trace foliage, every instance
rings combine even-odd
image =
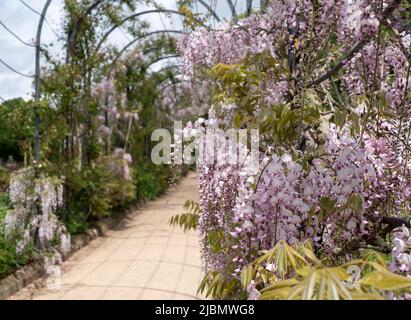
[[[74,210],[70,213],[70,215],[69,220],[65,223],[67,227],[68,232],[72,235],[80,234],[84,232],[90,227],[90,223],[87,221],[89,220],[87,216],[84,216],[81,212]]]
[[[266,252],[242,271],[243,287],[247,289],[251,283],[254,288],[262,285],[261,299],[288,299],[321,300],[383,299],[388,290],[398,294],[411,291],[411,279],[393,273],[388,270],[382,257],[375,252],[378,262],[363,259],[351,261],[343,265],[327,267],[324,262],[317,259],[310,242],[300,243],[293,247],[283,241],[279,241],[274,248]]]
[[[5,232],[4,221],[7,214],[11,208],[10,200],[8,194],[4,193],[0,193],[0,279],[6,276],[15,269],[19,267],[23,266],[30,260],[33,255],[33,245],[29,244],[26,250],[21,254],[17,254],[17,250],[16,250],[19,239],[14,237],[7,237]]]
[[[404,294],[395,291],[400,287],[386,285],[408,280],[364,261],[364,252],[370,248],[386,254],[392,252],[389,263],[390,270],[405,275],[410,275],[409,219],[411,192],[410,149],[408,145],[410,118],[410,89],[409,34],[397,28],[403,21],[404,2],[398,1],[365,1],[360,4],[336,0],[287,2],[271,0],[264,9],[232,25],[224,24],[212,29],[198,28],[179,41],[178,46],[182,59],[182,73],[195,83],[200,76],[215,81],[213,99],[206,118],[186,127],[187,131],[226,129],[259,129],[260,139],[256,158],[261,159],[256,174],[245,163],[228,164],[202,163],[198,165],[201,215],[198,227],[201,236],[203,263],[207,275],[201,287],[213,286],[206,293],[219,297],[225,296],[223,288],[233,281],[231,296],[244,298],[244,291],[238,283],[261,273],[262,278],[251,285],[261,286],[245,293],[251,298],[272,285],[282,293],[274,298],[359,298],[389,296],[394,299]],[[359,291],[349,292],[341,282],[348,276],[340,270],[351,261],[359,261],[358,266],[367,270],[361,279]],[[265,270],[267,261],[252,266],[263,250],[280,260],[269,263],[281,268],[272,274]],[[312,242],[311,258],[298,251],[299,243]],[[247,154],[252,153],[248,143],[244,148]],[[403,224],[405,228],[399,236],[398,230]],[[274,275],[275,284],[267,280]],[[226,146],[220,152],[227,153]]]
[[[34,135],[34,110],[32,101],[27,102],[20,98],[7,101],[0,105],[0,132],[2,132],[0,139],[0,159],[6,161],[12,155],[14,160],[23,162],[27,165],[31,162],[32,150],[32,143]],[[39,113],[42,119],[40,130],[41,134],[47,135],[48,139],[42,145],[43,152],[47,152],[54,140],[56,133],[56,127],[58,123],[55,112],[46,102],[39,105]]]
[[[195,202],[191,200],[187,200],[184,205],[183,208],[188,211],[187,212],[182,214],[171,217],[169,221],[170,225],[175,226],[177,225],[181,227],[185,232],[192,229],[196,230],[198,225],[198,221],[201,214],[201,209],[198,203]]]
[[[132,180],[133,172],[129,167],[129,163],[123,158],[114,158],[108,157],[103,159],[99,164],[104,172],[105,171],[108,175],[107,180],[105,184],[105,195],[108,200],[109,205],[110,209],[118,209],[124,207],[128,205],[135,200],[135,192],[136,194],[135,186]]]
[[[8,170],[7,170],[0,166],[0,193],[7,189],[9,181],[9,174]]]
[[[235,279],[227,280],[222,273],[215,272],[208,272],[205,276],[199,286],[198,293],[204,294],[206,298],[212,297],[212,298],[221,300],[228,299],[233,299],[238,292],[239,282]]]
[[[100,159],[91,166],[79,172],[74,166],[66,178],[66,187],[67,207],[59,212],[67,225],[70,233],[76,234],[84,231],[94,222],[99,219],[110,215],[117,210],[127,206],[135,199],[135,187],[132,182],[124,178],[122,170],[124,164],[122,160],[118,160],[109,157]]]
[[[6,238],[4,234],[4,231],[0,230],[0,279],[1,279],[10,274],[14,270],[25,265],[29,262],[33,255],[33,247],[31,243],[23,254],[17,254],[16,251],[17,243],[10,241],[10,239]]]
[[[329,267],[317,258],[309,241],[291,246],[281,239],[271,250],[263,251],[261,256],[242,269],[240,281],[235,278],[227,279],[222,273],[210,272],[205,276],[198,291],[216,299],[236,298],[241,299],[248,295],[251,299],[274,300],[280,299],[299,300],[379,300],[384,299],[392,292],[398,296],[407,292],[411,292],[411,279],[393,273],[388,270],[382,256],[374,252],[367,258],[351,261],[342,265]]]
[[[158,166],[148,163],[136,169],[135,178],[137,197],[138,200],[151,200],[155,198],[159,195],[167,190],[168,186],[168,180],[170,172],[168,167],[164,166]]]
[[[29,142],[33,137],[33,131],[34,129],[32,120],[33,118],[32,106],[30,103],[26,103],[23,99],[15,99],[3,103],[0,107],[0,132],[2,133],[0,137],[0,159],[6,161],[9,156],[13,156],[15,160],[24,160],[24,152],[30,152]]]
[[[111,214],[111,210],[118,209],[126,206],[135,199],[135,188],[132,182],[126,179],[123,174],[124,161],[110,158],[102,158],[91,167],[80,172],[73,168],[70,175],[66,180],[69,195],[67,219],[72,232],[78,232],[87,227],[88,223],[102,217],[105,217]]]

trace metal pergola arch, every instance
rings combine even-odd
[[[120,59],[123,54],[134,44],[139,41],[149,36],[151,36],[157,34],[171,34],[169,33],[183,34],[184,32],[180,30],[174,30],[164,29],[166,30],[162,30],[152,31],[138,37],[129,42],[126,46],[123,47],[115,57],[112,62],[108,73],[107,78],[110,78],[115,67],[117,63]]]
[[[180,68],[176,65],[175,64],[171,65],[168,65],[158,70],[154,71],[149,75],[152,76],[156,74],[159,74],[166,71],[173,69],[177,69]],[[176,75],[178,75],[177,73]]]
[[[67,41],[66,62],[67,63],[70,61],[72,48],[74,40],[81,26],[82,21],[95,9],[100,5],[104,3],[104,0],[97,0],[90,5],[77,20],[75,24],[74,28],[68,37]],[[201,0],[195,0],[203,6],[217,21],[217,22],[221,22],[221,18],[217,14],[214,9],[211,8],[205,1]],[[160,11],[163,9],[152,9],[156,11]],[[68,1],[69,0],[65,0],[65,2],[69,7]],[[183,15],[182,13],[178,12],[178,14]],[[167,10],[172,10],[170,9],[164,9]],[[174,9],[173,11],[177,12]],[[232,1],[228,0],[226,1]]]
[[[170,86],[175,85],[186,82],[189,83],[190,83],[190,81],[185,79],[180,79],[176,78],[174,82],[169,83],[161,87],[162,90]],[[158,83],[161,84],[165,81],[170,79],[166,78],[164,79],[163,80]]]
[[[155,9],[151,10],[146,10],[141,12],[135,13],[123,19],[122,21],[115,25],[106,32],[100,40],[97,45],[95,51],[98,52],[111,33],[115,31],[115,30],[123,25],[128,21],[134,18],[145,15],[155,13],[167,13],[174,14],[182,16],[184,16],[185,15],[180,12],[175,10],[169,9]]]
[[[155,71],[146,79],[143,81],[151,81],[153,78],[158,77],[164,72],[174,69],[178,68],[178,66],[176,65],[170,65],[164,67],[159,70]],[[168,80],[170,80],[174,83],[177,82],[173,80],[177,80],[179,79],[173,76],[177,76],[180,74],[176,73],[178,74],[173,74],[172,76],[169,74],[164,77],[157,82],[157,85],[161,85],[164,82]]]
[[[40,87],[40,74],[41,70],[40,65],[40,50],[42,29],[47,12],[52,0],[47,0],[43,8],[38,26],[36,41],[36,72],[34,77],[35,97],[35,130],[34,157],[36,162],[40,161],[39,132],[40,119],[37,108],[41,96]],[[79,17],[78,15],[73,29],[67,37],[66,60],[66,64],[70,62],[73,43],[84,19],[89,15],[99,6],[105,2],[105,0],[94,0],[83,12]],[[96,48],[97,53],[110,34],[110,33],[123,24],[135,17],[151,13],[169,13],[183,15],[181,12],[170,9],[153,9],[137,13],[123,19],[120,23],[113,26],[103,37],[99,42]],[[112,66],[114,66],[120,58],[123,53],[133,44],[138,41],[147,36],[158,33],[183,33],[182,31],[174,30],[163,30],[150,32],[133,40],[125,47],[119,53],[114,60]],[[213,16],[217,22],[221,22],[221,19],[213,8],[203,0],[193,0],[203,6],[209,14]],[[235,8],[235,4],[233,5],[232,0],[226,0],[232,12],[232,19],[236,21],[237,14]],[[247,15],[251,14],[252,4],[253,0],[247,0]],[[70,6],[68,0],[63,1],[68,6]],[[112,73],[112,67],[109,72]]]
[[[38,25],[37,31],[35,49],[36,47],[35,58],[35,76],[34,83],[35,95],[34,116],[35,120],[34,143],[34,159],[37,165],[40,160],[40,124],[39,103],[41,95],[40,88],[40,81],[41,67],[40,63],[41,39],[44,21],[46,17],[47,12],[52,0],[47,0],[42,10]]]
[[[175,53],[175,48],[162,45],[163,44],[158,45],[157,43],[151,43],[152,46],[148,46],[142,51],[140,50],[138,51],[141,51],[144,57],[145,57],[150,53],[159,49],[164,48],[168,49],[172,49],[173,50],[161,52],[161,54],[171,54]],[[132,60],[132,62],[135,62],[138,58],[134,59],[136,60]],[[161,39],[156,39],[159,40]]]
[[[175,54],[174,55],[162,56],[160,56],[142,65],[145,74],[148,70],[151,66],[160,61],[168,59],[176,58],[179,56]],[[164,71],[173,69],[178,68],[178,66],[174,64],[173,65],[169,65],[162,68],[156,71],[153,71],[150,75],[150,77],[152,77]],[[148,80],[147,78],[145,81]]]
[[[164,60],[169,59],[178,58],[178,55],[176,54],[172,54],[174,55],[162,56],[161,56],[151,61],[146,65],[145,66],[147,71],[152,65],[153,65],[158,62]]]
[[[103,36],[98,43],[94,51],[98,53],[104,43],[111,33],[128,21],[136,17],[152,13],[169,13],[184,16],[184,14],[176,10],[170,9],[152,9],[132,14],[110,28]],[[67,51],[66,62],[69,62],[72,48],[73,42],[81,26],[82,21],[95,9],[100,5],[104,3],[104,0],[96,0],[95,2],[91,3],[77,20],[74,28],[70,34],[67,41]],[[194,0],[193,3],[197,2],[205,8],[209,14],[213,16],[217,22],[221,22],[221,19],[213,8],[203,0]],[[122,49],[117,57],[113,60],[113,65],[115,65],[123,53],[125,51],[133,44],[146,35],[133,39],[127,46]],[[232,0],[226,0],[232,13],[232,18],[234,22],[237,20],[237,13],[235,8],[236,4],[233,4]],[[253,0],[247,0],[247,15],[251,14],[251,11]],[[165,30],[161,31],[155,31],[147,33],[147,36],[155,33],[162,32],[166,33],[171,32],[176,32],[176,30],[173,31],[169,30]],[[112,68],[110,68],[109,77],[112,71]],[[64,1],[68,5],[68,0]]]

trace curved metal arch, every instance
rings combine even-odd
[[[35,71],[35,78],[34,82],[35,92],[34,118],[35,122],[34,139],[34,161],[38,164],[40,160],[40,116],[39,112],[40,88],[40,80],[41,68],[40,64],[41,38],[43,26],[46,16],[47,12],[52,0],[47,0],[43,8],[39,21],[37,31],[36,39],[36,43],[35,64],[36,64]]]
[[[162,56],[159,57],[153,60],[148,62],[148,64],[145,64],[143,65],[144,69],[145,74],[149,68],[154,64],[158,62],[167,59],[176,58],[179,56],[175,54],[174,55]],[[163,69],[167,69],[167,67],[179,67],[176,65],[171,65],[164,68],[163,68],[157,71],[153,71],[153,75],[155,73],[160,73]]]
[[[98,52],[101,48],[101,47],[107,39],[110,34],[123,25],[123,24],[132,19],[143,15],[154,13],[169,13],[183,16],[185,15],[180,12],[175,10],[167,9],[155,9],[151,10],[148,10],[133,14],[123,19],[122,21],[115,25],[106,32],[100,40],[96,47],[95,51]]]
[[[176,65],[170,65],[155,71],[147,78],[143,81],[149,81],[158,76],[160,76],[160,74],[166,71],[171,70],[179,67]],[[164,81],[173,79],[176,80],[179,78],[175,78],[168,76],[158,80],[157,85],[158,85],[163,83]],[[181,75],[178,73],[174,75],[176,76]]]
[[[154,76],[161,73],[171,69],[180,68],[176,65],[169,65],[167,66],[166,66],[156,71],[153,71],[150,75],[150,76]]]
[[[13,67],[11,66],[0,58],[0,64],[1,64],[11,71],[17,74],[26,78],[35,78],[35,75],[29,75],[24,73],[17,70]]]
[[[165,46],[161,46],[161,45],[159,46],[151,46],[150,48],[150,46],[146,48],[146,49],[142,51],[143,56],[145,56],[150,53],[156,50],[161,48],[165,48]],[[162,52],[165,54],[170,54],[173,52]],[[137,59],[133,60],[131,61],[134,62],[137,60]]]
[[[165,29],[167,30],[159,30],[150,32],[136,38],[129,42],[116,56],[111,64],[107,77],[110,78],[113,70],[118,61],[121,57],[127,50],[129,48],[135,43],[149,36],[157,34],[166,33],[172,33],[183,34],[183,31],[179,30],[171,30]]]
[[[175,78],[176,81],[172,82],[168,84],[167,85],[183,82],[191,82],[190,80],[184,79]],[[169,78],[165,78],[163,79],[159,82],[156,84],[160,84],[160,85],[167,80],[171,79]],[[177,75],[179,75],[178,73]]]
[[[199,3],[204,7],[205,7],[210,14],[214,16],[213,17],[218,21],[216,22],[221,22],[221,19],[217,14],[214,9],[211,8],[210,5],[208,5],[205,1],[201,0],[195,0]]]
[[[161,56],[149,62],[149,64],[145,65],[147,71],[152,65],[153,65],[158,62],[163,60],[175,58],[178,58],[178,55],[176,54],[172,55],[164,56]]]
[[[232,18],[235,24],[237,21],[237,14],[236,10],[235,5],[232,1],[233,0],[227,0],[227,2],[232,14]]]
[[[171,80],[172,81],[164,86],[161,86],[160,89],[161,91],[171,86],[175,86],[179,84],[186,83],[191,83],[191,81],[187,79],[183,79],[175,78],[172,80],[169,78],[171,77],[165,77],[164,79],[160,80],[157,84],[157,85],[161,85],[164,82],[168,80]]]
[[[151,47],[147,47],[147,49],[145,50],[143,50],[142,54],[145,55],[146,55],[158,49],[164,48],[164,46],[153,46]]]
[[[72,46],[75,38],[81,26],[81,24],[88,15],[97,7],[105,1],[103,0],[97,0],[89,6],[80,17],[76,20],[74,28],[68,38],[67,42],[66,59],[66,64],[70,61]],[[216,22],[221,22],[221,18],[217,14],[205,1],[201,0],[195,0],[199,3],[218,21]],[[65,0],[65,2],[69,7],[68,1],[69,0]],[[98,47],[101,47],[102,44],[99,43]],[[179,11],[178,14],[183,15]],[[154,11],[162,10],[158,9]],[[121,22],[120,25],[125,22]],[[113,29],[115,30],[118,26]],[[174,11],[176,10],[171,10]]]

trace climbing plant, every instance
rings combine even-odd
[[[255,174],[244,164],[198,162],[201,214],[198,225],[201,238],[205,278],[199,290],[216,298],[313,299],[410,298],[410,206],[409,191],[410,182],[408,137],[410,121],[410,25],[404,13],[411,8],[405,1],[372,1],[350,2],[336,0],[312,1],[273,1],[266,2],[261,11],[232,24],[224,23],[215,29],[198,28],[181,39],[178,45],[182,58],[181,69],[189,80],[205,75],[216,84],[214,98],[206,119],[200,118],[193,127],[200,132],[205,129],[259,129],[259,168]],[[360,269],[355,289],[344,283],[350,276],[348,271],[352,264]],[[365,262],[370,249],[379,262]]]

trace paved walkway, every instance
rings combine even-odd
[[[39,280],[14,295],[11,299],[152,299],[198,299],[196,292],[202,276],[201,269],[200,253],[197,234],[193,231],[185,233],[178,227],[172,227],[167,223],[170,216],[184,212],[182,206],[187,199],[198,200],[195,175],[191,173],[188,177],[184,178],[177,187],[175,191],[171,192],[139,209],[121,225],[104,236],[93,241],[86,247],[80,250],[62,265],[61,287],[57,290],[44,285],[44,280]]]

